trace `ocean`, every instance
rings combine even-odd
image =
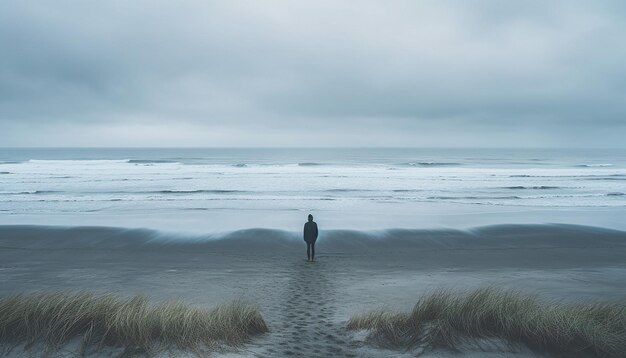
[[[102,226],[124,228],[142,228],[173,232],[214,233],[256,228],[276,229],[299,232],[309,213],[313,214],[321,229],[338,229],[372,231],[394,229],[469,229],[481,226],[517,224],[574,224],[626,230],[626,149],[375,149],[370,148],[304,149],[235,148],[231,149],[195,148],[54,148],[1,148],[0,153],[0,225]]]

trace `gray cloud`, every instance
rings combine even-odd
[[[626,132],[626,82],[625,7],[621,2],[529,1],[516,3],[496,1],[295,2],[291,1],[246,2],[162,1],[38,1],[1,3],[0,12],[0,145],[194,145],[241,146],[310,145],[497,146],[625,146],[622,137]]]

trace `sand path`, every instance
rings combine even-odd
[[[336,271],[332,262],[324,261],[308,262],[298,259],[286,264],[285,279],[282,283],[276,282],[266,289],[273,292],[272,297],[281,297],[275,300],[266,309],[271,332],[252,350],[256,356],[263,357],[280,356],[357,357],[353,350],[359,344],[351,340],[344,322],[336,321],[337,301],[337,281],[332,279],[331,274]],[[281,295],[276,295],[276,291],[282,291]]]

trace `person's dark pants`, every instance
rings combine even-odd
[[[315,252],[315,247],[314,249],[315,243],[316,242],[307,242],[307,256],[309,260],[314,260]]]

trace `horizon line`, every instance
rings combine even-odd
[[[546,149],[553,150],[583,149],[590,150],[626,150],[626,147],[544,147],[540,146],[532,147],[505,147],[495,146],[491,147],[469,146],[408,146],[205,146],[112,146],[0,146],[0,150],[11,149],[309,149],[313,150],[318,149],[443,149],[464,149],[499,150],[497,149],[534,150]]]

